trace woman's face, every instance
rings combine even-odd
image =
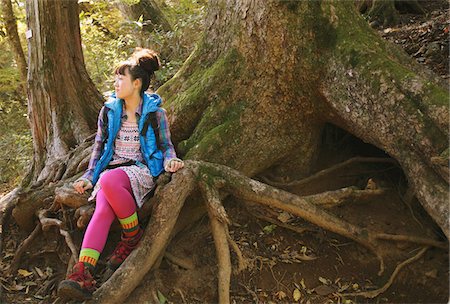
[[[137,92],[139,92],[139,80],[137,79],[133,81],[130,74],[128,70],[125,70],[125,75],[117,74],[115,77],[114,88],[115,86],[116,97],[121,99],[125,99],[133,95]]]

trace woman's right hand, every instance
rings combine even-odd
[[[82,194],[87,190],[93,188],[93,186],[91,182],[87,180],[78,180],[74,182],[73,186],[76,191],[80,194]]]

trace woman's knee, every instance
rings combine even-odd
[[[119,188],[124,187],[129,187],[129,180],[127,175],[123,170],[119,169],[115,169],[108,171],[103,174],[99,181],[102,189],[107,193],[111,193],[111,191],[113,192]]]

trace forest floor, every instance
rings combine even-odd
[[[283,224],[305,230],[302,234],[254,217],[255,210],[248,209],[239,201],[229,197],[224,203],[231,220],[230,235],[240,248],[247,263],[247,269],[238,274],[233,274],[231,281],[231,300],[236,303],[268,303],[272,302],[325,303],[449,303],[449,263],[447,250],[431,248],[419,259],[403,268],[386,291],[374,299],[344,295],[348,293],[379,288],[387,282],[397,264],[417,254],[421,246],[408,243],[386,242],[389,256],[386,260],[386,270],[381,276],[377,275],[379,264],[373,253],[345,238],[323,230],[287,214],[278,214],[274,218]],[[430,238],[444,239],[438,228],[433,229],[432,222],[416,200],[408,203],[402,195],[406,183],[400,169],[390,165],[356,164],[333,174],[308,190],[292,187],[285,189],[294,193],[303,194],[354,185],[364,188],[370,178],[371,186],[389,189],[385,195],[371,200],[335,207],[330,211],[350,222],[380,232],[414,235]],[[158,291],[159,303],[217,303],[217,263],[214,244],[210,231],[207,216],[193,226],[181,233],[171,242],[168,251],[174,255],[189,260],[195,267],[187,271],[164,258],[158,270],[150,272],[129,298],[126,303],[154,303],[154,298],[147,286],[153,286],[152,291]],[[0,303],[65,303],[56,298],[55,287],[64,276],[69,253],[64,241],[56,231],[49,231],[39,237],[24,255],[19,272],[12,275],[7,274],[8,266],[14,257],[18,245],[27,235],[20,233],[14,223],[10,223],[6,230],[0,270]],[[449,17],[448,1],[423,2],[428,15],[402,15],[402,24],[395,27],[377,29],[384,38],[402,46],[418,62],[425,65],[448,82],[449,78]],[[316,169],[322,169],[338,161],[332,157],[350,144],[353,148],[347,155],[379,156],[380,152],[350,137],[340,137],[340,144],[331,143],[332,148],[318,158],[324,160]],[[100,265],[118,237],[117,233],[112,233]],[[81,242],[82,233],[77,230],[74,234],[76,245]],[[272,210],[266,210],[264,215],[277,214]],[[236,266],[236,256],[232,254],[233,266]]]

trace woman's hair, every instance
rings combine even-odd
[[[141,48],[138,47],[127,61],[121,62],[116,68],[114,72],[115,75],[125,75],[126,71],[128,70],[131,76],[132,80],[141,79],[142,83],[141,91],[141,95],[147,90],[150,84],[150,81],[153,76],[155,71],[159,70],[160,66],[160,62],[157,53],[153,50]]]

